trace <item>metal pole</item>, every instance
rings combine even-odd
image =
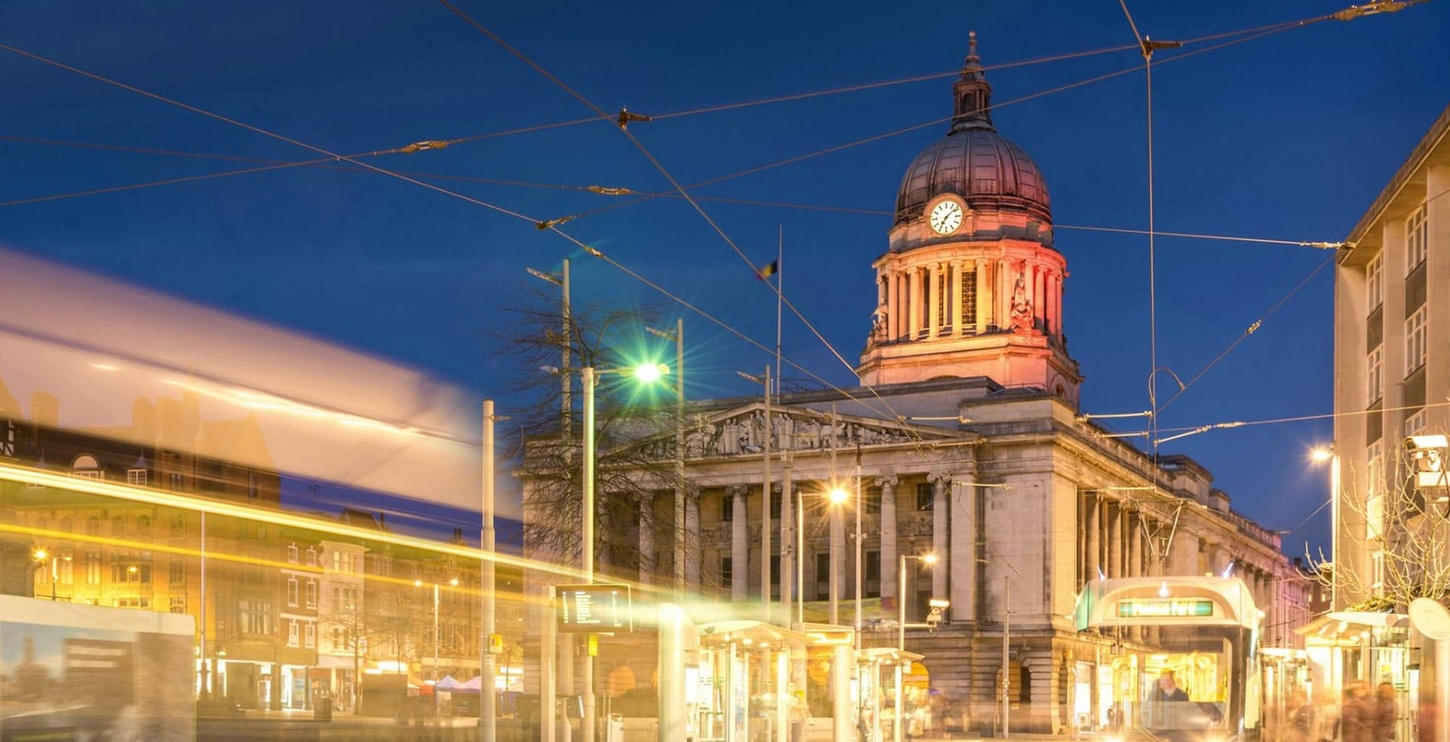
[[[803,573],[804,553],[803,549],[804,535],[803,494],[799,489],[796,493],[796,531],[795,536],[796,546],[795,565],[796,571],[795,588],[797,596],[797,624],[804,624],[804,600]]]
[[[496,742],[496,729],[495,658],[491,648],[492,637],[496,630],[495,564],[492,558],[496,548],[495,515],[495,480],[494,401],[483,400],[482,498],[481,509],[482,520],[481,541],[482,560],[480,576],[482,606],[481,610],[480,673],[480,742]]]
[[[566,445],[570,438],[572,413],[572,380],[568,370],[571,366],[572,332],[572,314],[570,290],[570,261],[566,258],[562,263],[560,282],[562,293],[561,311],[562,319],[562,348],[560,368],[565,371],[561,374],[561,396],[564,430],[565,434],[564,438]]]
[[[199,596],[200,642],[199,646],[201,661],[201,687],[199,692],[206,698],[210,698],[207,657],[206,638],[207,633],[206,614],[206,514],[203,510],[200,515],[200,554],[199,567],[200,575]]]
[[[763,467],[763,504],[761,538],[761,586],[761,593],[765,624],[771,622],[771,600],[770,596],[771,582],[771,548],[770,517],[772,495],[771,488],[772,484],[770,467],[771,449],[770,443],[772,432],[771,407],[771,366],[767,362],[764,373],[764,398]]]
[[[540,682],[539,686],[540,704],[539,712],[540,730],[539,741],[544,742],[558,742],[556,721],[557,717],[556,701],[557,689],[557,639],[556,590],[554,585],[546,585],[547,601],[542,629],[540,659]]]
[[[896,600],[898,605],[898,652],[904,652],[905,623],[906,613],[904,597],[905,593],[906,565],[909,556],[904,554],[900,556],[900,566]],[[904,710],[901,666],[899,657],[894,677],[895,711],[893,718],[893,742],[902,742],[903,722],[902,718]]]
[[[1003,739],[1010,737],[1010,724],[1009,720],[1010,706],[1008,697],[1011,686],[1009,670],[1010,622],[1010,575],[1004,575],[1004,604],[1002,658],[1002,680],[1001,687],[1002,697],[1001,706]]]
[[[582,560],[586,583],[592,584],[595,578],[594,565],[595,436],[594,419],[595,369],[586,366],[582,369],[583,403],[583,508],[582,512],[583,528]],[[595,737],[594,658],[593,654],[585,654],[583,670],[583,690],[584,713],[582,742],[594,742]]]
[[[1332,529],[1331,548],[1333,569],[1331,573],[1331,596],[1330,611],[1339,611],[1338,591],[1341,569],[1344,565],[1343,555],[1340,550],[1339,540],[1340,524],[1340,458],[1336,448],[1332,443],[1330,447],[1331,511]]]
[[[439,630],[439,609],[440,605],[439,596],[440,589],[438,583],[434,582],[432,587],[433,599],[432,603],[433,607],[433,663],[431,675],[434,686],[434,695],[433,699],[435,710],[437,705],[436,685],[438,680]]]
[[[685,394],[683,357],[684,353],[683,326],[683,318],[677,318],[675,333],[676,347],[676,417],[675,462],[676,488],[674,502],[674,573],[677,596],[682,596],[686,587],[685,562],[687,558],[685,542],[686,517],[685,513],[686,505],[684,463]]]

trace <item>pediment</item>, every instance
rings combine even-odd
[[[769,430],[771,450],[785,452],[841,451],[880,446],[894,446],[941,441],[957,441],[976,435],[937,427],[847,415],[831,416],[810,408],[771,405]],[[763,402],[710,414],[696,415],[688,419],[684,433],[684,458],[691,459],[759,455],[764,451],[767,427]],[[673,456],[674,435],[661,434],[639,444],[661,458]]]

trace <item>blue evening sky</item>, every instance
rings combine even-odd
[[[1030,152],[1049,181],[1059,246],[1069,263],[1064,325],[1085,374],[1084,411],[1113,414],[1147,409],[1150,339],[1148,239],[1144,236],[1067,227],[1148,228],[1145,74],[1134,49],[994,70],[995,66],[1134,44],[1121,7],[1111,0],[976,2],[491,3],[457,0],[459,9],[604,110],[659,115],[929,75],[937,79],[631,124],[643,147],[680,183],[693,183],[869,139],[873,141],[699,189],[700,203],[751,264],[769,263],[784,230],[783,290],[841,356],[854,363],[864,343],[875,298],[871,261],[882,252],[901,173],[920,149],[946,132],[945,123],[888,135],[951,115],[950,83],[974,28],[994,92],[998,130]],[[0,50],[0,244],[394,359],[491,398],[516,369],[496,353],[503,308],[531,295],[525,266],[553,270],[572,257],[576,301],[669,302],[657,291],[530,222],[377,173],[311,166],[41,202],[18,201],[257,166],[244,161],[60,145],[65,142],[281,161],[315,159],[316,152]],[[0,3],[0,43],[341,155],[391,149],[422,140],[471,137],[589,117],[594,112],[439,2],[80,2],[17,0]],[[1307,25],[1175,60],[1239,36],[1159,52],[1152,67],[1156,226],[1163,231],[1298,241],[1341,241],[1450,99],[1450,2],[1427,2],[1396,13]],[[1188,382],[1260,318],[1264,324],[1162,411],[1161,428],[1322,416],[1318,419],[1216,430],[1164,444],[1209,466],[1240,512],[1283,530],[1291,557],[1326,539],[1327,473],[1306,463],[1307,448],[1331,438],[1332,269],[1294,291],[1331,253],[1292,245],[1163,237],[1157,239],[1157,363]],[[364,160],[435,185],[540,221],[622,202],[577,188],[591,185],[651,192],[671,190],[668,179],[611,123],[591,122]],[[568,221],[560,229],[764,345],[774,345],[775,300],[728,243],[686,202],[668,197]],[[1346,2],[1128,1],[1139,30],[1156,40],[1188,40],[1330,14]],[[735,371],[760,369],[769,356],[686,311],[688,387],[692,398],[756,393]],[[843,387],[855,377],[800,321],[786,317],[783,343],[787,359]],[[1136,66],[1138,70],[1057,93],[1043,92]],[[1167,374],[1158,374],[1160,401],[1178,391]]]

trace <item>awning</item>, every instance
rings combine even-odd
[[[1357,611],[1334,611],[1321,616],[1302,627],[1295,629],[1296,633],[1305,638],[1306,642],[1321,646],[1359,646],[1367,633],[1383,629],[1408,627],[1410,622],[1406,614]]]
[[[699,641],[702,647],[713,646],[718,647],[733,643],[764,647],[803,647],[810,643],[810,638],[804,634],[760,621],[746,620],[733,620],[702,624],[698,627]]]

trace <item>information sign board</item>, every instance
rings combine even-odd
[[[556,586],[556,594],[558,598],[558,631],[568,633],[607,633],[628,632],[633,630],[631,595],[629,586],[617,584],[583,584]]]

